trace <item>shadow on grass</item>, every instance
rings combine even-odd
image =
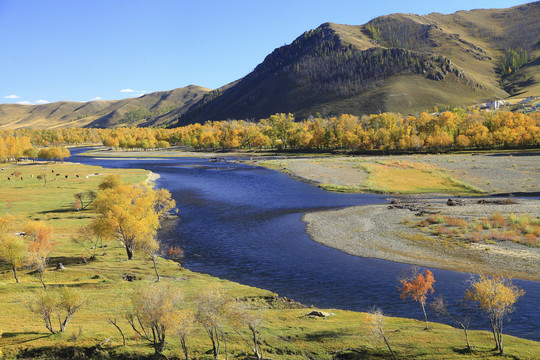
[[[347,335],[351,334],[349,333],[337,331],[319,331],[317,332],[307,333],[303,334],[305,341],[310,341],[323,342],[328,339],[333,339],[341,337]]]
[[[504,359],[512,359],[519,360],[520,358],[516,356],[509,354],[505,353],[501,355],[496,349],[488,350],[484,349],[482,350],[474,349],[469,349],[465,347],[454,347],[453,346],[452,351],[461,355],[476,355],[480,356],[480,354],[489,354],[495,356],[499,356]]]
[[[1,337],[5,339],[9,342],[13,344],[22,344],[34,341],[36,340],[50,337],[53,334],[47,333],[49,334],[45,334],[41,332],[4,332]],[[18,341],[15,340],[10,338],[16,338],[20,336],[28,336],[31,335],[41,335],[35,337]]]
[[[65,347],[61,348],[55,347],[42,347],[23,350],[17,354],[17,359],[56,359],[61,360],[66,359],[77,359],[81,360],[88,359],[108,359],[119,360],[124,359],[128,360],[135,359],[145,360],[158,359],[166,359],[164,356],[132,354],[127,354],[124,352],[118,353],[117,349],[121,347],[108,347],[104,348],[97,345],[90,347]],[[168,359],[177,359],[177,357],[169,357]]]
[[[383,360],[391,359],[391,355],[388,350],[359,347],[361,348],[345,349],[337,352],[333,354],[333,360],[357,360],[374,359],[372,360],[385,359]],[[403,355],[396,353],[396,357],[401,360],[406,359],[413,359],[415,356],[409,356]]]
[[[85,264],[82,258],[83,257],[77,256],[73,257],[61,256],[55,256],[57,257],[52,257],[49,259],[49,263],[55,265],[55,266],[59,263],[60,263],[65,266],[81,265]]]

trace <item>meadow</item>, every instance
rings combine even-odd
[[[153,357],[153,349],[148,342],[135,335],[123,315],[135,288],[156,286],[153,264],[150,257],[136,251],[134,260],[127,261],[123,247],[118,242],[106,241],[98,248],[94,259],[81,247],[72,241],[79,228],[89,223],[96,215],[91,206],[79,212],[73,206],[75,193],[88,190],[95,190],[106,175],[119,174],[125,182],[134,184],[146,181],[150,175],[144,170],[117,170],[67,163],[28,163],[4,164],[0,180],[0,214],[9,213],[17,218],[16,227],[21,228],[27,220],[42,220],[53,226],[56,245],[50,257],[44,277],[48,292],[63,286],[78,290],[88,300],[75,315],[64,333],[51,334],[45,327],[42,319],[28,310],[25,304],[41,286],[39,279],[29,270],[22,270],[19,275],[20,283],[15,283],[10,267],[0,263],[0,347],[4,358],[83,359],[122,358],[141,359]],[[265,358],[278,359],[377,359],[390,358],[386,345],[372,337],[366,314],[335,309],[326,309],[327,316],[306,316],[313,310],[277,296],[269,291],[242,285],[183,269],[180,262],[158,258],[158,268],[161,275],[160,284],[168,285],[183,297],[181,307],[194,308],[197,294],[207,288],[218,285],[222,287],[230,301],[248,304],[252,311],[260,311],[264,319],[261,336],[261,346]],[[471,331],[470,337],[474,350],[466,350],[461,330],[433,322],[430,330],[425,331],[422,321],[387,317],[385,329],[390,343],[398,358],[415,359],[482,359],[490,358],[535,359],[540,355],[540,346],[538,342],[505,336],[505,356],[497,356],[493,348],[492,334],[485,331]],[[210,340],[201,326],[195,326],[194,332],[186,339],[190,358],[212,359]],[[250,358],[250,351],[231,325],[226,324],[224,330],[228,355],[232,358]],[[171,332],[168,336],[164,354],[169,359],[183,358],[180,340]],[[122,344],[120,333],[107,319],[115,320],[126,336],[126,345]],[[123,281],[125,273],[135,275],[136,281]],[[248,334],[247,326],[238,330],[244,335]],[[62,263],[66,269],[57,269],[57,263]],[[223,349],[220,358],[226,358]],[[21,173],[14,179],[15,172]]]

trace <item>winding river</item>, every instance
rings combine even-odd
[[[173,196],[180,211],[180,219],[166,223],[158,235],[163,242],[178,245],[184,250],[185,257],[182,265],[190,270],[269,290],[307,305],[314,305],[321,308],[335,308],[365,311],[374,305],[381,307],[387,315],[423,319],[422,312],[418,304],[401,300],[397,291],[398,277],[409,269],[409,265],[374,259],[356,257],[311,241],[300,218],[305,212],[385,202],[384,197],[378,195],[333,193],[294,180],[282,173],[258,167],[195,158],[117,159],[92,158],[78,155],[82,150],[74,150],[70,161],[112,168],[144,168],[160,175],[157,186],[167,188]],[[516,306],[516,310],[505,324],[505,333],[540,341],[540,306],[540,282],[514,280],[515,284],[527,291]],[[444,295],[450,304],[456,303],[464,294],[470,274],[431,268],[435,276],[435,294]],[[475,313],[471,327],[487,329],[488,323],[483,315]],[[432,321],[446,321],[429,314]]]

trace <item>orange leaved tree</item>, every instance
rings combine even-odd
[[[404,300],[408,297],[412,298],[414,301],[419,302],[423,311],[426,326],[425,329],[429,329],[425,308],[427,295],[434,292],[433,283],[435,282],[433,274],[430,270],[425,270],[424,274],[421,274],[416,267],[411,270],[411,275],[404,279],[400,279],[401,287],[398,287],[400,294],[400,298]]]
[[[518,298],[524,294],[523,290],[512,284],[511,280],[502,276],[492,277],[482,275],[477,279],[473,280],[470,289],[467,290],[465,298],[477,304],[481,310],[485,312],[488,316],[494,337],[495,345],[495,349],[503,355],[503,339],[502,335],[503,327],[503,321],[505,316],[513,311],[514,304],[517,302]]]

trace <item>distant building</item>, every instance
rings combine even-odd
[[[496,101],[488,102],[485,104],[485,108],[493,109],[494,110],[498,110],[500,107],[501,106],[505,105],[505,102],[501,100],[494,100]]]

